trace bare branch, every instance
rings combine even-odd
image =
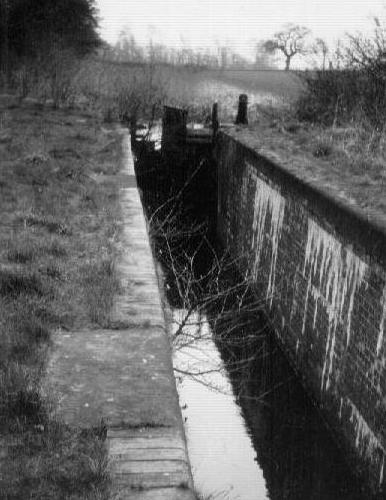
[[[272,53],[278,50],[283,53],[286,59],[286,70],[289,69],[291,59],[297,54],[303,55],[310,51],[307,43],[307,39],[310,34],[310,30],[306,27],[292,24],[287,24],[282,31],[276,32],[271,39],[267,40],[263,45],[263,47],[267,53]]]

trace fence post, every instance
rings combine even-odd
[[[236,119],[235,124],[246,125],[248,125],[248,97],[246,94],[242,94],[239,96],[238,111]]]

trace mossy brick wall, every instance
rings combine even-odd
[[[386,237],[383,229],[369,223],[361,213],[343,205],[321,189],[297,178],[283,167],[243,145],[237,138],[237,133],[219,133],[216,151],[218,171],[218,206],[217,223],[218,235],[237,261],[241,271],[255,283],[256,292],[264,302],[276,333],[288,356],[324,413],[331,426],[356,463],[365,470],[376,490],[386,490],[386,271]]]

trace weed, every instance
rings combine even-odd
[[[111,123],[115,121],[117,117],[117,112],[114,106],[107,106],[103,108],[103,122],[106,123]]]
[[[78,429],[73,429],[56,420],[52,419],[35,424],[31,427],[20,432],[16,429],[6,443],[12,454],[12,458],[1,462],[3,477],[14,475],[17,479],[11,486],[2,480],[2,492],[6,498],[29,498],[32,491],[35,498],[71,498],[75,500],[86,499],[107,499],[109,486],[108,467],[105,442],[96,436],[88,435],[84,437]]]
[[[50,338],[50,331],[44,323],[38,318],[34,316],[30,316],[29,319],[25,318],[21,326],[22,332],[27,338],[28,347],[32,347],[34,343],[48,342]]]
[[[296,122],[290,122],[284,126],[285,130],[290,133],[297,133],[301,128],[301,127],[300,123]]]
[[[319,141],[316,145],[313,150],[313,156],[317,157],[318,158],[324,158],[329,156],[332,154],[333,150],[332,145],[327,142],[323,141]]]
[[[45,324],[51,326],[61,325],[61,318],[59,314],[55,311],[48,305],[41,303],[42,304],[36,303],[38,304],[34,304],[34,308],[33,311],[35,316],[39,319]]]
[[[116,276],[113,258],[106,258],[103,260],[90,263],[81,269],[82,279],[84,286],[86,300],[90,318],[93,322],[105,327],[109,322],[109,314],[113,303],[114,297],[119,292],[119,282]]]
[[[31,164],[38,165],[46,163],[48,159],[46,155],[42,153],[34,153],[25,157],[25,162]],[[19,170],[18,173],[24,175],[25,171],[22,165],[18,165]]]
[[[42,247],[42,250],[44,250],[48,253],[55,257],[63,257],[67,255],[67,249],[58,241],[54,239],[50,241],[50,242],[46,247]]]
[[[63,278],[63,274],[61,270],[57,264],[55,263],[51,263],[41,268],[40,267],[40,271],[47,276],[55,280],[62,280]]]
[[[75,151],[71,148],[55,148],[49,151],[50,156],[51,156],[56,159],[75,158],[79,159],[80,155]]]
[[[51,233],[55,233],[59,235],[71,235],[71,230],[64,222],[57,220],[52,216],[47,216],[31,213],[21,218],[26,226],[40,226],[45,228]]]
[[[90,141],[90,136],[84,133],[78,132],[73,137],[74,140],[79,141]]]
[[[23,264],[30,262],[34,259],[36,250],[33,246],[27,245],[23,248],[17,247],[12,247],[8,249],[7,255],[7,259],[11,262]]]
[[[23,425],[37,424],[46,421],[46,413],[44,403],[40,395],[39,380],[39,374],[34,370],[24,365],[17,362],[12,362],[4,369],[0,370],[0,424],[3,426],[7,425],[11,430],[15,431]]]
[[[92,428],[88,428],[82,429],[80,431],[80,435],[85,438],[90,437],[96,437],[101,440],[105,440],[107,436],[107,426],[105,421],[102,417],[98,425]]]
[[[159,423],[155,421],[151,420],[147,421],[142,421],[139,423],[122,423],[121,426],[122,427],[126,429],[147,429],[164,428],[168,428],[171,426],[170,425],[159,422]]]
[[[18,296],[25,294],[43,296],[47,292],[40,278],[37,274],[27,274],[15,273],[8,271],[0,271],[0,296],[16,298]]]

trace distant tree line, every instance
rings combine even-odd
[[[173,66],[184,66],[200,68],[217,69],[248,69],[257,68],[268,69],[273,67],[271,61],[270,55],[263,50],[260,44],[255,45],[256,55],[254,62],[248,60],[228,45],[218,43],[215,47],[198,47],[192,48],[186,45],[170,47],[160,42],[156,42],[150,38],[146,43],[142,44],[138,43],[135,37],[131,32],[129,28],[125,28],[121,32],[115,45],[105,50],[108,57],[116,61],[131,63],[149,63],[156,62],[159,64],[165,64]]]
[[[294,56],[315,56],[325,70],[328,61],[330,67],[335,54],[331,52],[326,42],[320,38],[313,39],[310,31],[307,27],[290,24],[286,24],[281,31],[276,32],[270,39],[250,42],[254,50],[254,62],[239,54],[230,44],[223,44],[219,42],[213,47],[197,47],[193,48],[183,43],[178,46],[171,47],[159,42],[155,42],[150,36],[147,42],[140,44],[136,39],[129,27],[125,27],[120,33],[116,44],[105,49],[105,53],[110,59],[120,62],[142,64],[155,62],[175,66],[184,66],[213,69],[278,69],[275,57],[277,53],[285,57],[285,70],[289,70]]]

